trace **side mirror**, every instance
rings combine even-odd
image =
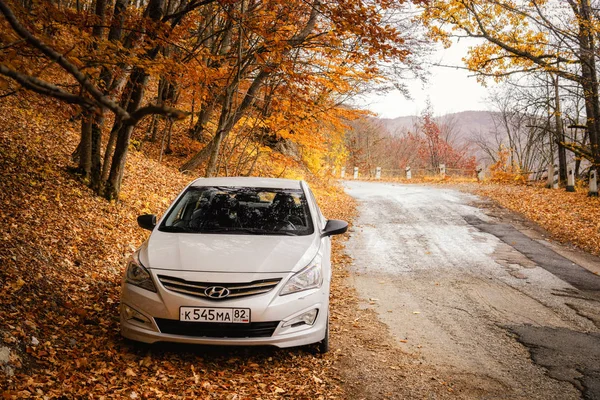
[[[156,216],[152,214],[143,214],[145,215],[138,216],[137,219],[138,225],[142,228],[147,230],[152,231],[156,225]]]
[[[321,237],[325,237],[340,234],[346,233],[349,224],[345,221],[339,220],[328,220],[324,229],[321,234]]]

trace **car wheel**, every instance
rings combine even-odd
[[[324,354],[328,352],[329,350],[329,313],[327,317],[326,329],[326,333],[324,339],[318,343],[318,350],[320,354]]]

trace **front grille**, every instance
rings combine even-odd
[[[246,283],[222,283],[200,282],[189,281],[182,279],[169,276],[158,275],[158,279],[165,288],[172,291],[183,294],[215,301],[261,294],[268,292],[274,288],[281,280],[281,278],[268,279],[264,280],[259,280]],[[205,290],[211,287],[226,287],[229,291],[229,295],[222,298],[213,298],[206,295]]]
[[[279,323],[278,321],[272,322],[256,322],[244,324],[191,322],[158,318],[154,318],[162,333],[196,337],[217,338],[248,338],[271,337]]]

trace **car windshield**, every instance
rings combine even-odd
[[[201,233],[273,235],[288,235],[292,236],[312,234],[314,230],[306,198],[303,191],[299,189],[281,189],[242,187],[216,187],[190,187],[171,209],[159,228],[160,231],[170,232]]]

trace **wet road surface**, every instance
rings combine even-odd
[[[346,191],[359,201],[359,214],[347,245],[347,251],[353,259],[352,281],[364,302],[363,306],[375,308],[381,320],[388,325],[399,346],[407,352],[419,354],[423,362],[434,366],[449,380],[471,387],[480,399],[600,399],[600,277],[578,264],[599,268],[600,260],[586,255],[573,257],[540,239],[523,234],[509,219],[499,219],[486,213],[483,201],[475,196],[439,187],[345,181]]]

